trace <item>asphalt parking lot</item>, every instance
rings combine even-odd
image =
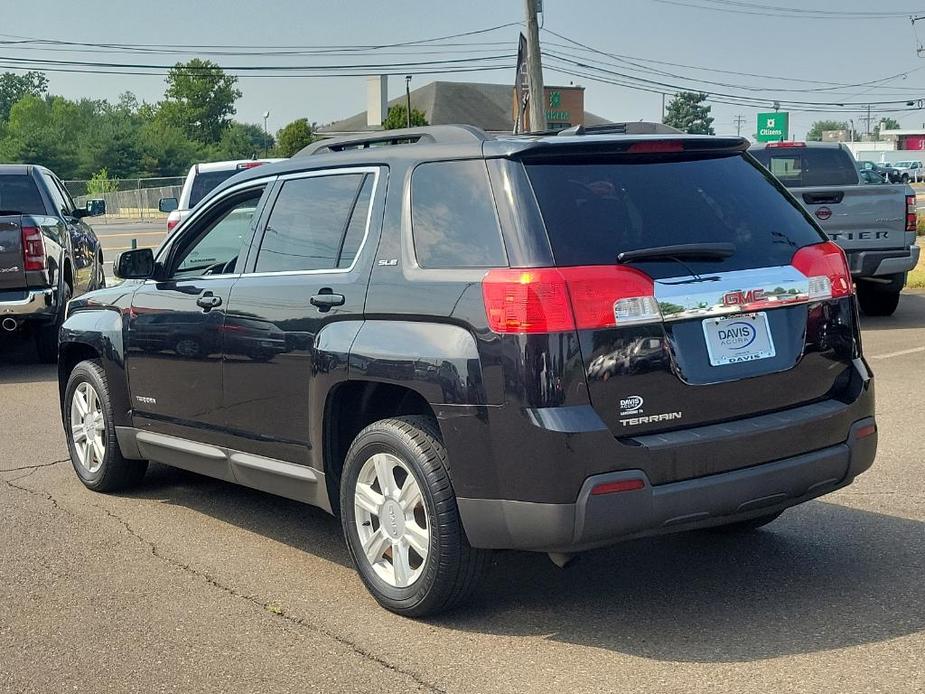
[[[925,692],[925,483],[921,444],[925,362],[925,293],[909,292],[893,318],[864,320],[864,349],[877,378],[880,451],[875,467],[847,489],[790,511],[765,530],[734,538],[697,533],[633,542],[589,553],[567,570],[557,569],[544,555],[497,553],[489,578],[471,605],[441,618],[413,623],[378,608],[354,575],[337,520],[307,506],[163,466],[152,466],[141,489],[108,497],[84,490],[71,470],[59,421],[55,367],[36,364],[29,343],[0,342],[0,690],[14,692],[112,691],[537,692]]]

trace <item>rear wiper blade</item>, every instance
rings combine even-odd
[[[717,259],[729,257],[735,253],[736,249],[735,245],[731,243],[692,243],[636,249],[619,253],[617,257],[617,263],[624,263],[642,259],[651,260],[682,258],[694,258]]]

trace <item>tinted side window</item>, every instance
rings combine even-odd
[[[338,267],[338,258],[354,205],[366,176],[362,173],[318,176],[289,180],[284,183],[272,210],[257,258],[256,272],[264,272],[334,269]]]
[[[66,216],[70,214],[64,198],[56,183],[50,175],[43,173],[43,178],[57,211]]]
[[[194,178],[190,192],[189,209],[193,208],[209,193],[219,185],[240,171],[234,169],[228,170],[199,173]]]
[[[343,241],[337,265],[338,268],[346,268],[351,266],[358,252],[366,233],[369,216],[369,210],[371,202],[373,186],[375,178],[372,174],[367,174],[354,207]]]
[[[422,164],[415,168],[411,182],[412,225],[415,253],[419,264],[426,268],[494,267],[508,265],[484,161],[453,161]]]

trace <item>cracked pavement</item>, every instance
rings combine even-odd
[[[55,368],[33,364],[28,346],[4,344],[0,375],[0,620],[0,692],[289,692],[536,692],[658,691],[663,692],[925,692],[925,478],[922,474],[920,396],[925,390],[925,355],[919,351],[870,361],[877,377],[880,451],[875,467],[848,489],[790,511],[767,529],[749,536],[726,538],[700,533],[634,542],[588,554],[567,570],[556,569],[544,556],[498,552],[486,584],[468,607],[437,619],[413,623],[379,609],[352,571],[336,520],[312,507],[154,464],[140,487],[127,494],[99,495],[82,488],[70,467],[58,417]],[[895,318],[864,321],[867,357],[896,354],[924,343],[925,293],[906,296]]]

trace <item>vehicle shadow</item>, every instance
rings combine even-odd
[[[903,291],[898,308],[893,316],[879,317],[868,317],[861,313],[861,328],[865,331],[875,331],[905,329],[918,329],[925,326],[925,293],[921,290],[907,290]]]
[[[429,621],[432,625],[455,630],[504,635],[539,637],[659,660],[713,663],[750,661],[879,642],[925,631],[925,523],[816,501],[791,510],[766,529],[737,536],[695,532],[636,541],[587,553],[566,570],[557,569],[543,554],[494,552],[491,570],[474,598],[460,609]],[[130,496],[155,499],[187,507],[343,566],[351,567],[338,520],[318,509],[227,483],[153,464],[143,486]]]
[[[31,383],[57,381],[57,367],[53,364],[44,364],[39,362],[32,339],[26,336],[16,335],[0,335],[0,384]]]

